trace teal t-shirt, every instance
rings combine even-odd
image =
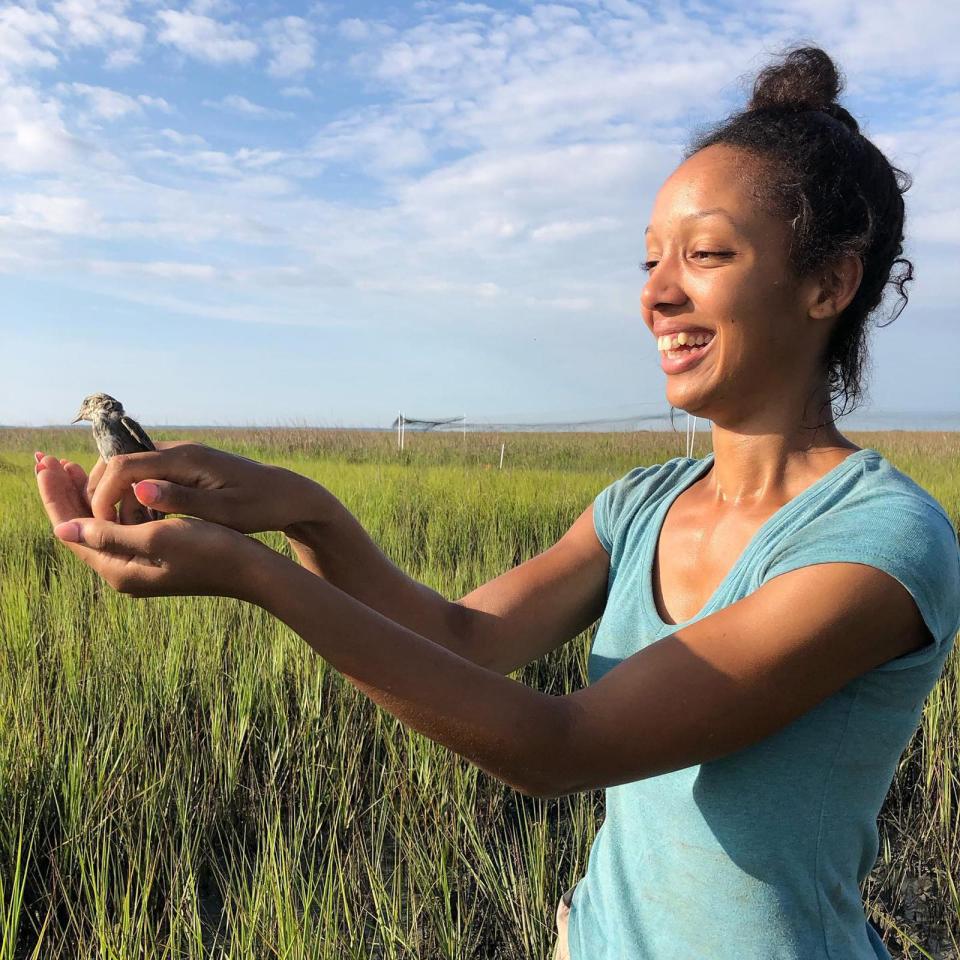
[[[776,512],[760,528],[705,606],[687,625],[743,598],[777,575],[806,565],[835,561],[864,563],[885,571],[910,591],[933,638],[927,646],[869,671],[773,735],[718,760],[606,789],[606,816],[591,849],[586,874],[575,888],[569,919],[570,960],[889,960],[889,955],[865,914],[859,887],[874,864],[878,850],[877,818],[901,755],[918,726],[925,699],[937,681],[960,626],[960,549],[949,517],[935,498],[870,448],[857,450]],[[595,532],[610,556],[606,606],[592,645],[587,669],[591,684],[630,655],[683,627],[664,623],[656,611],[651,580],[654,547],[668,509],[681,492],[712,469],[713,453],[700,460],[682,457],[631,472],[599,493],[594,503]]]

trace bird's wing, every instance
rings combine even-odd
[[[125,415],[120,418],[120,423],[139,445],[145,450],[152,451],[156,450],[155,445],[142,428],[136,421],[128,416]]]

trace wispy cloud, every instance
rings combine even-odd
[[[87,47],[101,47],[107,50],[107,67],[125,67],[137,62],[147,31],[146,25],[128,16],[130,4],[127,0],[60,0],[53,4],[53,9],[65,26],[66,41],[70,44]]]
[[[206,99],[202,101],[203,105],[211,108],[225,110],[250,116],[286,118],[292,118],[295,114],[267,107],[253,102],[241,95],[235,94],[229,94],[218,100],[212,100]]]
[[[215,64],[223,64],[249,61],[257,55],[258,48],[255,42],[243,36],[243,27],[236,23],[219,21],[211,17],[188,11],[162,10],[156,15],[162,26],[158,34],[159,41],[174,47],[188,56]]]
[[[142,113],[144,106],[167,113],[171,112],[171,107],[164,98],[143,94],[132,96],[109,88],[76,82],[71,84],[59,84],[57,90],[62,94],[71,94],[86,100],[90,109],[96,116],[106,120],[115,120],[129,115]]]
[[[0,9],[0,82],[7,71],[36,67],[47,68],[55,66],[58,61],[56,50],[58,26],[57,19],[48,13],[15,5],[10,5]]]
[[[272,77],[285,78],[300,76],[313,67],[316,42],[312,25],[304,18],[292,16],[268,20],[265,26],[266,42],[271,54],[267,70]]]

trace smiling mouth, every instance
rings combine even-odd
[[[676,359],[701,352],[713,340],[715,335],[711,332],[682,332],[672,335],[664,335],[658,338],[658,352],[670,359]]]

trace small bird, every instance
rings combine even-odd
[[[157,450],[155,445],[137,421],[125,414],[122,404],[114,398],[104,393],[97,393],[88,396],[83,400],[78,415],[71,423],[87,420],[91,422],[94,439],[101,457],[106,464],[113,455]],[[150,508],[145,508],[149,519],[154,520],[161,519],[166,515]]]

